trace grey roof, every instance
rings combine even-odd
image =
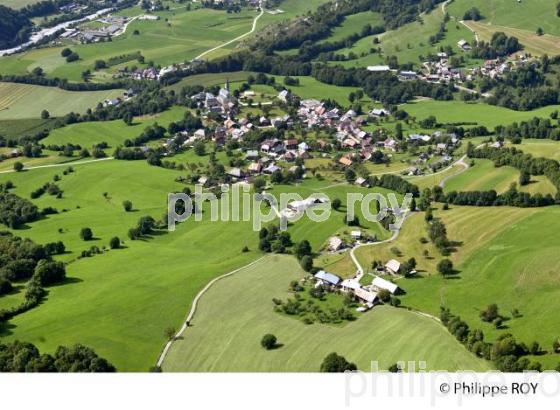
[[[326,272],[322,270],[318,272],[313,276],[317,279],[319,279],[329,283],[333,285],[337,285],[339,283],[341,279],[337,276],[331,273]]]

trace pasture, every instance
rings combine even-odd
[[[52,179],[56,173],[62,179],[57,183],[64,192],[60,200],[46,194],[34,201],[39,207],[54,206],[60,213],[43,218],[14,233],[42,243],[62,240],[68,251],[59,258],[67,263],[68,281],[62,285],[49,288],[48,298],[39,307],[15,318],[0,330],[0,335],[8,340],[20,339],[32,342],[46,351],[52,351],[60,344],[82,343],[93,347],[97,352],[111,361],[122,371],[145,371],[154,363],[165,341],[164,330],[169,327],[179,328],[184,314],[197,292],[213,278],[256,259],[261,253],[257,251],[258,233],[253,231],[252,222],[212,222],[207,218],[200,222],[190,220],[181,224],[173,234],[162,231],[142,240],[130,241],[126,232],[145,214],[160,220],[166,209],[167,193],[181,190],[185,185],[174,181],[176,177],[187,173],[150,166],[144,161],[128,161],[109,160],[74,166],[75,172],[62,176],[65,167],[49,168],[0,175],[0,183],[10,179],[15,185],[15,193],[27,199],[30,193]],[[309,240],[314,250],[318,249],[332,233],[343,228],[342,213],[335,211],[327,221],[319,224],[307,219],[292,224],[288,229],[294,241]],[[344,193],[354,188],[347,186],[328,186],[328,182],[309,180],[297,186],[277,185],[271,193],[298,192],[305,198],[312,192],[325,192],[332,198],[344,198]],[[385,234],[377,223],[366,223],[362,215],[358,212],[364,228],[381,236]],[[125,242],[122,249],[108,251],[109,239],[116,235]],[[80,229],[86,226],[92,228],[95,240],[83,241],[79,236]],[[98,246],[103,252],[92,257],[78,258],[80,254],[92,246]],[[124,199],[133,201],[134,211],[127,213],[122,209]],[[248,246],[250,252],[242,252],[243,246]],[[17,293],[9,297],[17,301]],[[198,158],[206,162],[208,156]]]
[[[36,119],[4,120],[0,120],[0,134],[11,139],[18,139],[24,136],[31,136],[46,129],[51,129],[54,125],[55,119],[51,118],[46,120],[38,118]]]
[[[185,109],[180,107],[174,107],[157,115],[141,117],[136,117],[130,127],[121,120],[89,122],[77,123],[53,130],[42,142],[46,145],[64,145],[68,143],[76,144],[89,149],[93,145],[103,142],[107,142],[112,149],[123,144],[126,139],[133,139],[138,136],[143,132],[144,128],[157,122],[160,126],[167,127],[170,122],[182,119]]]
[[[299,321],[273,311],[272,297],[285,299],[291,295],[287,291],[290,281],[300,279],[304,274],[293,256],[274,255],[263,259],[254,265],[216,283],[200,300],[197,312],[182,338],[174,342],[163,365],[163,371],[216,372],[242,371],[247,372],[317,372],[324,357],[331,352],[337,352],[356,364],[360,370],[370,371],[372,361],[379,361],[379,370],[384,370],[398,360],[425,361],[429,370],[445,369],[450,370],[469,369],[481,371],[488,369],[489,364],[473,356],[462,346],[437,322],[409,311],[385,306],[376,307],[343,326],[333,326],[317,324],[306,325]],[[277,336],[281,347],[271,350],[264,350],[260,345],[260,339],[266,333],[272,333]]]
[[[448,192],[455,191],[484,191],[492,189],[499,193],[507,191],[512,183],[518,183],[520,172],[516,169],[512,167],[506,166],[495,168],[493,161],[482,159],[475,159],[475,165],[466,171],[447,180],[444,187],[444,191]],[[538,192],[544,195],[549,193],[554,195],[556,191],[551,182],[545,176],[532,176],[530,184],[523,186],[518,186],[518,190],[534,194]]]
[[[13,9],[19,9],[31,4],[37,3],[41,0],[0,0],[0,5],[3,5],[9,7]]]
[[[534,33],[538,27],[542,27],[545,33],[560,36],[560,27],[556,13],[557,0],[536,0],[526,1],[506,0],[455,0],[446,7],[450,15],[462,20],[465,13],[470,8],[475,7],[479,9],[483,18],[480,23],[490,26],[502,26],[521,29]]]
[[[551,140],[531,139],[523,139],[521,144],[511,145],[517,149],[521,150],[534,156],[535,157],[542,157],[554,159],[560,162],[560,142]]]
[[[490,131],[498,125],[508,125],[514,122],[527,121],[535,117],[549,118],[551,113],[559,109],[559,105],[552,105],[529,111],[515,111],[507,108],[480,103],[468,103],[461,101],[439,101],[426,99],[402,104],[400,107],[418,120],[434,115],[439,123],[469,123],[486,126]]]
[[[47,110],[52,117],[62,116],[72,111],[78,113],[84,113],[89,108],[95,108],[97,104],[107,99],[122,97],[124,90],[88,91],[68,91],[53,87],[48,87],[25,84],[8,83],[0,82],[0,120],[13,119],[17,119],[40,118],[42,110]]]
[[[438,53],[440,47],[450,46],[456,53],[461,53],[456,44],[460,39],[473,40],[473,34],[465,27],[452,19],[446,25],[445,37],[439,42],[431,45],[429,41],[430,36],[435,35],[444,20],[444,15],[439,5],[430,14],[422,14],[418,21],[406,24],[394,30],[388,31],[379,35],[370,36],[360,39],[350,47],[338,51],[338,53],[347,55],[351,52],[357,55],[357,59],[350,60],[340,63],[346,67],[364,67],[370,65],[385,64],[385,57],[391,55],[397,56],[399,63],[412,63],[417,66],[420,64],[420,57]],[[381,48],[381,53],[369,53],[372,48]],[[372,43],[375,37],[379,38],[380,44]],[[332,64],[339,64],[337,61]]]
[[[188,11],[182,9],[178,10],[156,12],[162,18],[157,21],[135,21],[130,24],[125,33],[108,42],[89,44],[71,44],[70,48],[80,55],[80,60],[68,64],[60,54],[62,47],[53,47],[37,49],[0,59],[0,74],[14,73],[21,74],[38,66],[42,67],[48,76],[66,78],[72,81],[81,81],[81,72],[87,69],[93,70],[95,60],[104,59],[140,51],[147,61],[163,66],[178,62],[189,61],[204,51],[236,37],[250,30],[253,18],[257,13],[252,10],[246,10],[236,14],[229,14],[224,11],[208,9],[199,9]],[[139,10],[127,9],[119,13],[125,15],[129,12],[139,12]],[[138,64],[134,61],[131,65]],[[139,34],[135,35],[136,30]]]
[[[365,25],[370,24],[372,27],[377,26],[383,26],[384,24],[382,14],[368,11],[347,16],[340,26],[334,28],[330,36],[325,40],[320,41],[323,42],[333,42],[342,40],[351,35],[360,32]]]
[[[449,307],[453,313],[460,315],[472,328],[482,329],[488,341],[503,333],[510,333],[528,345],[536,340],[549,353],[531,358],[542,363],[545,368],[552,369],[558,365],[558,356],[552,353],[552,343],[560,333],[560,325],[557,318],[560,296],[558,287],[560,267],[558,254],[556,222],[560,216],[560,207],[512,212],[507,209],[492,211],[485,209],[466,227],[486,236],[467,257],[462,259],[458,266],[459,274],[449,280],[437,275],[425,278],[405,281],[407,293],[403,298],[403,304],[434,314],[438,313],[440,304]],[[493,326],[480,320],[479,312],[491,303],[497,303],[500,312],[506,319],[502,329],[497,329]],[[464,241],[466,247],[479,240],[478,235],[456,238]],[[517,308],[522,316],[514,318],[510,312]],[[493,224],[500,224],[501,230],[497,233]],[[493,230],[494,236],[488,237]]]
[[[523,46],[523,50],[534,55],[539,56],[545,54],[552,55],[556,55],[560,54],[560,36],[546,33],[540,36],[533,31],[529,31],[522,29],[496,25],[491,25],[479,22],[468,21],[464,23],[471,29],[476,32],[480,39],[485,41],[489,41],[495,32],[503,32],[507,35],[517,37]]]

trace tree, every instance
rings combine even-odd
[[[528,185],[530,182],[530,175],[528,172],[524,171],[523,170],[520,174],[519,179],[519,184],[522,186]]]
[[[128,212],[132,211],[133,207],[133,205],[131,201],[127,200],[124,200],[122,204],[125,211]]]
[[[386,289],[382,289],[378,292],[378,296],[381,301],[385,303],[389,302],[391,297],[391,293]]]
[[[334,210],[339,210],[342,204],[341,200],[339,198],[335,198],[331,203],[331,208]]]
[[[114,237],[110,239],[110,248],[112,249],[116,249],[120,248],[120,239],[118,237]]]
[[[66,275],[65,267],[63,263],[58,261],[53,261],[41,260],[37,265],[34,272],[33,278],[39,281],[42,286],[46,286],[63,281],[65,279]]]
[[[277,337],[272,334],[265,334],[261,340],[261,346],[267,350],[270,350],[274,349],[277,345]]]
[[[164,330],[164,334],[167,339],[170,340],[174,338],[177,332],[175,328],[171,326],[169,327],[168,327]]]
[[[67,57],[72,54],[72,50],[68,48],[64,48],[61,52],[61,56],[63,57]]]
[[[313,258],[312,260],[311,256],[305,256],[301,259],[300,263],[302,268],[303,269],[307,272],[311,271],[311,270],[313,267]]]
[[[486,309],[480,312],[480,317],[483,321],[488,322],[493,322],[499,317],[500,317],[498,309],[498,306],[495,304],[489,304]]]
[[[538,27],[536,31],[536,33],[538,36],[542,36],[544,33],[544,31],[542,27]]]
[[[262,177],[256,177],[253,181],[254,190],[257,192],[261,192],[266,185],[266,182],[264,178]]]
[[[18,161],[13,164],[13,169],[17,172],[19,172],[23,170],[24,166],[21,162]]]
[[[206,153],[206,148],[205,144],[201,141],[199,141],[195,143],[193,148],[196,155],[200,156],[204,156]]]
[[[454,272],[453,271],[453,264],[451,260],[447,259],[442,259],[442,260],[438,262],[437,267],[438,272],[444,276],[449,275]]]
[[[93,239],[93,234],[92,230],[88,227],[86,227],[81,229],[80,234],[81,239],[85,241],[89,241],[89,240]]]
[[[301,242],[297,243],[294,249],[295,254],[298,259],[302,259],[305,256],[311,255],[312,249],[310,243],[306,240],[302,240]]]
[[[44,119],[48,119],[50,116],[50,112],[45,109],[43,110],[42,110],[41,114],[41,118]]]
[[[339,373],[350,371],[356,371],[357,367],[354,363],[348,362],[344,357],[334,352],[326,356],[322,363],[320,367],[320,372]]]

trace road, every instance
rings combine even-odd
[[[25,166],[24,171],[36,169],[48,168],[63,167],[93,163],[97,162],[111,160],[115,158],[111,157],[107,157],[105,158],[95,159],[82,161],[70,162],[54,164],[42,165],[38,166],[26,167]],[[16,171],[12,169],[8,170],[0,171],[0,174],[11,173]]]
[[[244,269],[253,265],[263,259],[266,256],[262,256],[262,257],[246,265],[227,273],[217,277],[211,281],[198,293],[194,299],[189,312],[186,319],[183,324],[181,328],[174,337],[167,342],[158,359],[157,364],[158,367],[161,367],[166,356],[174,341],[182,335],[188,327],[196,311],[198,303],[200,299],[214,284],[220,280],[230,276]]]
[[[227,42],[206,51],[194,58],[194,60],[199,60],[206,55],[212,52],[231,44],[240,40],[253,33],[256,29],[257,23],[264,13],[263,1],[261,0],[259,4],[260,9],[260,13],[255,17],[253,21],[251,30]]]

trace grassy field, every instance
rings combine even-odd
[[[512,167],[505,166],[496,168],[491,160],[475,159],[475,165],[459,175],[450,178],[445,184],[444,189],[446,192],[457,191],[483,191],[492,189],[499,193],[507,191],[511,184],[518,181],[520,174],[518,170]],[[532,194],[539,192],[543,194],[550,194],[554,195],[556,191],[551,182],[543,176],[532,176],[531,183],[525,186],[517,186],[521,191],[528,192]]]
[[[69,280],[63,285],[50,288],[47,300],[39,307],[15,318],[0,331],[2,338],[31,341],[46,351],[52,351],[60,344],[82,343],[92,346],[121,370],[144,371],[154,363],[165,340],[164,329],[170,326],[178,327],[195,295],[212,278],[245,264],[258,257],[257,247],[258,235],[253,231],[251,222],[196,222],[192,220],[180,225],[174,233],[162,233],[145,240],[129,241],[126,233],[142,215],[151,215],[158,220],[165,212],[167,194],[182,189],[185,185],[175,182],[175,178],[187,173],[150,166],[144,161],[125,161],[110,160],[84,165],[73,165],[76,172],[62,176],[63,168],[48,168],[0,175],[0,183],[11,179],[18,195],[28,198],[31,192],[58,174],[62,179],[57,183],[64,192],[62,200],[46,195],[33,201],[40,207],[54,206],[60,213],[40,220],[15,233],[41,243],[62,240],[68,252],[59,258],[69,263],[67,269]],[[325,223],[317,223],[304,219],[288,228],[294,241],[309,239],[314,249],[318,249],[332,233],[343,228],[342,213],[336,211]],[[304,198],[314,192],[324,191],[332,198],[343,197],[349,189],[366,193],[366,189],[347,186],[328,186],[329,182],[312,179],[297,186],[280,185],[274,188],[273,193],[299,192]],[[89,258],[76,259],[79,255],[93,245],[106,249],[112,236],[119,236],[125,243],[123,249],[107,251]],[[363,228],[382,237],[386,234],[377,223],[366,223],[361,216]],[[79,230],[86,226],[93,229],[95,240],[88,242],[79,239]],[[121,204],[124,199],[133,201],[135,212],[125,213]],[[7,306],[19,299],[20,293],[15,293],[0,303]],[[246,245],[252,251],[245,253],[240,251]],[[197,159],[207,163],[208,156]]]
[[[482,22],[489,25],[505,26],[513,28],[523,29],[535,34],[537,27],[542,27],[546,33],[560,36],[560,30],[559,19],[556,15],[556,0],[540,0],[522,1],[518,2],[515,0],[455,0],[448,5],[447,9],[450,15],[462,19],[466,10],[475,7],[479,9],[483,17]]]
[[[529,31],[521,29],[495,25],[491,25],[479,22],[468,21],[464,23],[470,28],[477,33],[480,39],[485,41],[489,41],[495,32],[503,32],[509,36],[515,36],[523,46],[523,50],[534,55],[539,56],[545,54],[552,55],[556,55],[560,54],[560,36],[547,34],[539,36],[533,31]]]
[[[441,325],[430,319],[405,310],[380,306],[341,327],[317,324],[305,325],[300,321],[274,312],[271,299],[275,297],[284,299],[289,296],[287,289],[289,281],[303,277],[303,273],[293,256],[275,256],[266,258],[254,265],[216,283],[202,298],[192,324],[181,338],[174,343],[163,366],[164,371],[218,372],[239,371],[261,372],[265,371],[288,372],[298,371],[317,372],[324,357],[334,351],[356,363],[361,370],[369,371],[372,361],[379,361],[379,369],[385,369],[397,361],[425,361],[429,370],[444,369],[450,370],[469,369],[481,371],[488,369],[488,364],[474,357],[453,339]],[[265,332],[277,335],[281,347],[268,351],[260,347],[260,339]]]
[[[329,38],[321,42],[332,42],[342,40],[352,34],[359,33],[366,24],[370,24],[372,26],[383,26],[384,24],[383,18],[381,14],[369,11],[359,13],[347,16],[340,26],[334,28]]]
[[[19,139],[19,138],[27,135],[31,136],[46,129],[51,129],[54,125],[55,119],[49,119],[45,120],[37,118],[37,119],[4,120],[0,120],[0,134],[11,139]]]
[[[60,55],[62,47],[55,47],[39,49],[0,59],[0,73],[23,73],[37,66],[42,67],[49,76],[65,78],[74,81],[80,81],[82,71],[89,69],[93,70],[93,65],[96,60],[140,51],[147,61],[152,61],[156,64],[163,65],[190,60],[204,51],[249,31],[256,12],[252,10],[245,10],[237,14],[229,14],[224,11],[208,9],[198,9],[190,11],[180,10],[156,12],[162,18],[158,21],[135,21],[128,26],[126,33],[115,38],[110,42],[90,44],[71,45],[72,49],[79,54],[81,60],[68,64]],[[140,11],[127,9],[119,13],[132,16]],[[139,35],[133,35],[135,30],[139,31]]]
[[[122,98],[123,90],[92,91],[77,92],[67,91],[54,87],[47,87],[24,84],[6,83],[0,82],[0,120],[11,119],[17,119],[40,118],[42,110],[46,109],[52,117],[62,116],[72,111],[79,113],[83,113],[89,108],[95,108],[99,102],[121,96]]]
[[[429,44],[429,38],[437,33],[445,15],[439,6],[429,14],[423,14],[420,20],[407,24],[396,29],[379,35],[366,37],[356,42],[353,46],[340,50],[341,54],[347,55],[352,52],[358,55],[358,59],[351,60],[341,63],[347,67],[361,67],[378,64],[384,64],[386,56],[393,55],[397,56],[399,63],[412,63],[419,67],[420,61],[420,56],[426,56],[430,53],[434,54],[438,52],[440,47],[450,45],[454,51],[461,53],[456,44],[460,39],[473,40],[473,34],[464,26],[453,20],[449,21],[446,25],[447,31],[443,40],[433,45]],[[383,54],[375,53],[370,55],[370,49],[380,47]],[[380,44],[373,44],[373,38],[379,37]],[[361,53],[368,54],[362,57]]]
[[[455,265],[458,265],[480,247],[484,247],[486,243],[510,226],[512,221],[536,212],[537,211],[517,208],[467,207],[460,207],[454,206],[448,211],[434,212],[446,225],[449,240],[459,242],[459,244],[449,257]],[[359,248],[355,253],[362,266],[370,269],[374,260],[386,261],[395,258],[401,262],[413,257],[417,260],[417,269],[423,277],[436,273],[436,266],[441,257],[436,248],[430,243],[423,244],[419,239],[428,237],[423,213],[413,213],[402,227],[398,240],[390,243]],[[402,287],[408,291],[408,284],[416,281],[411,279],[402,282]],[[481,224],[479,221],[485,218],[491,220],[493,224]],[[400,252],[400,256],[395,255],[392,248],[397,248]],[[424,250],[428,250],[428,257],[424,257]]]
[[[37,3],[41,0],[0,0],[0,5],[3,5],[9,7],[13,9],[18,9],[26,6],[32,4]]]
[[[178,91],[185,86],[200,85],[206,87],[217,85],[223,85],[228,80],[231,82],[245,82],[249,76],[256,73],[246,71],[236,71],[238,72],[218,73],[208,73],[190,76],[184,78],[180,81],[166,88]]]
[[[551,140],[529,139],[523,139],[521,144],[511,145],[517,149],[519,149],[536,157],[542,157],[554,159],[560,162],[560,142]]]
[[[112,149],[123,144],[124,140],[128,139],[132,139],[140,135],[146,126],[148,126],[156,122],[160,125],[166,127],[170,122],[180,120],[185,112],[184,108],[178,107],[174,107],[169,110],[154,116],[139,117],[135,118],[132,126],[128,126],[121,120],[98,122],[87,122],[74,124],[53,130],[42,142],[46,145],[54,144],[57,145],[63,145],[67,143],[79,144],[83,147],[89,148],[93,145],[102,142],[107,142]]]
[[[464,226],[488,236],[490,230],[495,231],[494,224],[499,224],[503,229],[489,240],[476,244],[476,249],[463,259],[458,268],[460,272],[454,279],[443,279],[437,275],[427,278],[406,281],[407,294],[403,298],[403,304],[436,314],[440,305],[448,306],[452,312],[460,315],[473,328],[482,329],[488,341],[500,334],[509,332],[528,345],[537,340],[545,350],[551,351],[552,342],[560,335],[560,325],[557,319],[560,298],[558,285],[560,268],[557,252],[557,231],[555,222],[560,215],[560,207],[534,210],[518,210],[513,214],[504,208],[505,213],[488,209],[478,211],[478,218],[471,219],[472,223]],[[502,329],[498,330],[478,318],[479,311],[491,303],[496,303],[502,315],[507,318]],[[550,370],[558,364],[558,356],[550,353],[533,358]],[[458,236],[468,247],[470,242],[477,241],[476,237],[467,238]],[[518,309],[522,317],[512,318],[511,309]]]
[[[467,122],[485,126],[491,130],[498,125],[507,125],[517,121],[526,121],[536,117],[549,118],[550,114],[560,108],[560,106],[548,106],[531,111],[516,111],[501,107],[480,103],[468,103],[460,101],[446,101],[423,100],[404,104],[399,107],[418,120],[434,115],[439,123],[462,123]]]

